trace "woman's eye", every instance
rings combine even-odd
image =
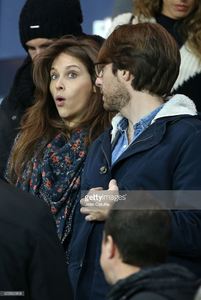
[[[70,71],[67,75],[69,79],[70,78],[73,79],[77,77],[77,73],[71,71],[71,73]]]
[[[55,80],[57,77],[58,76],[54,73],[52,73],[51,75],[50,73],[50,78],[51,80]]]

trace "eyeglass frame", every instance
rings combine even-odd
[[[105,63],[99,62],[95,63],[94,64],[94,65],[96,77],[102,78],[103,76],[103,70],[108,63],[109,65],[109,62]]]

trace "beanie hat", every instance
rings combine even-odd
[[[44,38],[49,39],[58,38],[68,34],[78,36],[83,34],[81,24],[83,22],[83,18],[80,4],[80,0],[27,0],[21,11],[19,21],[19,25],[20,39],[23,47],[27,50],[26,46],[26,42],[33,39],[38,38]]]

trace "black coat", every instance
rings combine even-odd
[[[64,252],[58,240],[54,221],[45,202],[28,194],[21,192],[5,183],[0,180],[0,291],[11,292],[24,292],[23,300],[72,300],[71,291],[67,275]],[[8,299],[18,299],[21,297],[13,296]]]
[[[198,287],[198,283],[195,276],[186,269],[182,267],[175,265],[171,264],[161,265],[161,266],[144,269],[124,279],[118,281],[113,287],[110,292],[108,296],[108,300],[173,300],[193,300],[195,294]]]
[[[15,136],[14,131],[12,127],[12,125],[6,113],[0,107],[0,178],[3,179],[4,179],[4,172],[6,165],[6,164],[11,147]]]
[[[3,175],[8,158],[15,138],[19,130],[21,120],[27,108],[33,104],[34,100],[34,92],[35,88],[33,83],[32,74],[32,63],[31,58],[27,57],[17,72],[11,89],[9,95],[3,100],[1,104],[0,121],[0,147],[1,151],[0,158],[0,178],[3,178]]]

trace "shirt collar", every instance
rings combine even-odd
[[[142,118],[137,123],[133,125],[134,129],[135,129],[139,126],[143,127],[144,129],[148,127],[149,126],[151,122],[157,114],[162,108],[164,104],[161,105],[155,109],[153,111]],[[124,132],[127,129],[128,125],[128,119],[124,117],[118,122],[117,127],[120,132]]]

